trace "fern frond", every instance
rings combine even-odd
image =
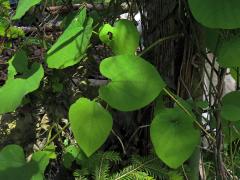
[[[110,161],[110,162],[119,163],[121,160],[119,153],[112,151],[106,151],[108,152],[104,152],[102,156],[105,158],[103,159]]]
[[[108,180],[109,178],[109,171],[110,167],[109,166],[109,162],[101,160],[103,161],[101,162],[100,166],[96,167],[94,175],[94,179],[97,180]]]
[[[83,176],[80,176],[75,179],[77,180],[89,180],[87,178]]]
[[[139,168],[140,170],[139,166],[133,165],[131,165],[124,168],[124,169],[117,173],[113,175],[110,179],[113,180],[132,180],[132,175],[138,171]]]
[[[162,162],[156,157],[152,155],[146,156],[147,157],[142,157],[138,155],[134,155],[136,156],[132,156],[131,161],[132,165],[143,165],[140,170],[156,178],[161,179],[168,179],[168,172],[163,166]],[[145,162],[149,162],[150,163],[145,163]]]
[[[117,163],[119,163],[121,160],[119,153],[112,151],[109,151],[105,152],[97,152],[97,153],[93,155],[89,158],[82,160],[80,165],[84,168],[88,169],[90,173],[91,174],[95,174],[96,176],[96,169],[99,169],[100,172],[103,172],[101,168],[101,164],[104,165],[107,161],[108,165],[110,162]],[[102,163],[103,162],[105,163]]]
[[[88,175],[88,170],[84,169],[80,169],[82,170],[78,169],[73,172],[73,176],[76,177],[76,180],[87,180],[86,176]]]
[[[144,171],[144,167],[148,164],[152,163],[155,159],[156,158],[152,159],[151,159],[142,163],[142,164],[137,163],[133,165],[131,165],[125,168],[121,171],[112,176],[112,179],[116,180],[121,179],[121,180],[124,179],[129,179],[130,177],[130,180],[132,176],[137,172]],[[147,173],[146,171],[145,173]]]
[[[113,151],[109,151],[107,152],[103,152],[105,153],[99,152],[97,156],[98,156],[97,161],[99,162],[95,169],[94,178],[96,180],[107,180],[109,176],[110,162],[119,163],[121,159],[119,153],[117,153]]]
[[[132,174],[133,178],[133,180],[154,180],[154,178],[153,177],[148,175],[147,173],[140,171],[136,171],[136,172]]]
[[[141,171],[135,171],[136,166],[129,166],[125,168],[119,173],[114,175],[111,179],[112,180],[154,180],[154,178],[150,176],[146,173]]]

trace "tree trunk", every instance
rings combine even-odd
[[[202,92],[201,88],[203,77],[203,73],[202,68],[204,64],[204,60],[197,55],[200,49],[200,40],[199,29],[186,10],[187,8],[187,3],[183,0],[139,0],[138,3],[141,13],[142,18],[144,46],[148,47],[157,40],[161,38],[168,37],[175,34],[179,34],[179,37],[165,41],[155,47],[145,55],[145,58],[155,65],[163,78],[167,84],[176,94],[185,99],[191,98],[194,99],[202,99]],[[199,179],[199,162],[200,152],[197,148],[192,157],[188,162],[192,170],[188,175],[188,179],[195,180]]]

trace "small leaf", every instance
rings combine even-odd
[[[85,56],[85,52],[87,49],[92,33],[92,29],[93,19],[91,18],[87,18],[86,20],[86,9],[83,9],[73,20],[71,23],[64,32],[59,38],[58,40],[47,53],[47,63],[49,68],[63,69],[70,66],[74,65],[81,61]]]
[[[240,15],[239,11],[240,7],[240,1],[238,0],[233,0],[229,1],[223,0],[188,0],[190,8],[191,11],[195,19],[200,23],[207,27],[211,28],[232,29],[240,28]]]
[[[44,152],[46,153],[50,160],[51,159],[56,159],[57,156],[55,152],[56,147],[55,146],[52,142],[51,144],[47,146],[44,148]]]
[[[82,156],[81,152],[82,153],[79,147],[75,145],[71,145],[67,147],[66,146],[65,152],[63,156],[63,163],[64,167],[69,169],[71,166],[73,161],[78,157],[79,161],[81,158],[81,154]]]
[[[239,116],[240,108],[240,93],[239,91],[236,91],[229,93],[224,96],[222,100],[221,116],[225,119],[231,121],[239,121],[240,119],[240,114]]]
[[[112,118],[109,112],[108,112],[99,104],[97,102],[91,101],[85,98],[81,98],[75,102],[70,108],[69,112],[69,116],[71,127],[72,130],[75,138],[80,147],[88,157],[90,156],[104,143],[112,129]]]
[[[108,85],[101,87],[99,91],[100,97],[108,103],[112,107],[122,111],[132,111],[144,107],[150,103],[159,95],[160,91],[164,88],[165,84],[161,78],[155,67],[143,59],[137,56],[129,55],[121,55],[112,57],[103,60],[100,65],[100,71],[102,75],[112,80]]]
[[[167,109],[164,111],[160,111],[154,119],[151,125],[150,129],[151,139],[156,153],[160,159],[170,167],[175,169],[181,165],[189,158],[200,141],[200,134],[199,130],[195,129],[193,125],[193,119],[180,109],[178,108],[171,109]]]
[[[220,47],[218,53],[218,61],[220,65],[220,66],[225,67],[240,67],[240,59],[239,61],[240,53],[240,38],[238,37],[235,38],[230,40],[228,40],[224,41],[222,45]]]
[[[41,2],[41,0],[19,0],[18,3],[18,4],[17,8],[16,13],[13,17],[12,19],[15,20],[19,19],[32,7]]]
[[[132,21],[126,20],[118,20],[114,25],[114,27],[108,24],[105,24],[100,30],[99,37],[101,41],[105,43],[112,48],[113,52],[117,55],[124,54],[135,55],[136,50],[139,45],[139,42],[140,36],[138,32],[136,27]]]

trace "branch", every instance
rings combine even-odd
[[[75,4],[67,6],[66,5],[56,6],[47,7],[47,10],[51,12],[51,14],[55,14],[64,13],[68,13],[68,12],[73,10],[77,10],[82,7],[85,7],[90,10],[95,9],[99,11],[101,11],[105,9],[103,4],[98,3],[93,5],[94,4],[85,3],[81,3],[83,4]]]

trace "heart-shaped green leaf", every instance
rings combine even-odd
[[[239,121],[240,119],[240,113],[239,115],[240,109],[240,93],[239,91],[236,91],[229,93],[223,97],[222,101],[221,116],[225,119],[231,121]]]
[[[175,108],[171,109],[168,109],[158,112],[152,123],[150,128],[151,140],[153,144],[155,151],[159,158],[171,168],[177,168],[181,165],[189,158],[200,141],[200,134],[199,130],[195,129],[193,125],[193,118],[188,115],[179,108]]]
[[[105,24],[100,30],[99,37],[101,41],[105,43],[112,48],[113,52],[117,55],[123,54],[127,54],[134,55],[139,44],[140,35],[139,34],[136,27],[132,21],[126,20],[118,20],[114,25],[114,27],[108,24]]]
[[[0,114],[1,114],[14,111],[21,103],[24,96],[31,92],[32,92],[38,88],[42,79],[44,75],[44,71],[42,67],[42,65],[35,63],[32,65],[31,69],[26,68],[28,67],[22,67],[28,65],[24,61],[27,61],[27,57],[23,51],[19,51],[9,62],[8,73],[8,79],[4,85],[4,86],[0,87]],[[14,76],[19,72],[23,74],[19,78],[15,78]],[[24,62],[22,63],[14,63],[17,61],[22,61]],[[21,59],[18,58],[21,57]],[[22,71],[25,70],[25,72]]]
[[[143,107],[147,105],[153,101],[159,94],[165,85],[159,74],[153,65],[141,58],[137,56],[129,55],[120,55],[105,59],[101,62],[100,67],[100,71],[103,75],[112,80],[109,84],[100,88],[99,93],[101,98],[107,102],[112,107],[122,111],[132,111]]]
[[[112,129],[112,118],[109,112],[108,112],[99,104],[97,102],[91,101],[85,98],[81,98],[75,102],[70,108],[69,113],[70,124],[75,138],[80,147],[83,151],[88,157],[90,156],[104,143]]]
[[[220,65],[220,66],[225,67],[240,67],[240,58],[239,60],[240,54],[240,38],[233,38],[235,39],[227,40],[223,41],[223,42],[219,49],[218,54],[218,61]]]
[[[74,65],[81,61],[84,57],[92,34],[92,29],[93,19],[91,18],[86,18],[86,9],[83,9],[72,21],[71,23],[57,41],[48,52],[47,55],[47,63],[49,68],[63,69],[70,66]]]
[[[19,19],[32,7],[41,2],[41,0],[19,0],[18,3],[18,4],[17,8],[16,13],[13,17],[12,19],[15,20]]]
[[[240,1],[238,0],[233,0],[229,1],[225,0],[188,0],[191,11],[196,20],[205,26],[210,28],[214,28],[231,29],[240,28],[240,15],[239,11],[240,7]]]

